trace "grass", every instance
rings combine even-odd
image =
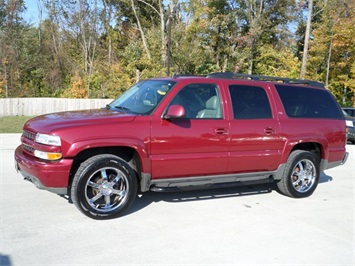
[[[32,117],[24,116],[8,116],[4,117],[0,117],[0,133],[22,133],[22,129],[23,125],[27,120],[31,118]]]

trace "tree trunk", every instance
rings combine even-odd
[[[248,57],[248,74],[252,75],[254,64],[254,59],[257,49],[257,42],[259,38],[262,34],[263,29],[262,28],[262,16],[264,12],[264,0],[258,1],[254,0],[249,2],[249,6],[247,11],[248,15],[248,18],[250,26],[249,34],[250,34],[249,38],[251,38],[250,43],[250,51]]]
[[[250,51],[248,61],[248,73],[250,76],[253,72],[254,62],[254,57],[256,53],[257,48],[256,47],[256,41],[254,37],[253,38]]]
[[[308,54],[309,39],[310,35],[311,27],[312,14],[313,6],[313,0],[309,0],[308,3],[308,14],[306,30],[305,34],[304,45],[302,62],[300,74],[300,79],[304,79],[305,77],[307,64]]]
[[[112,62],[112,38],[110,29],[110,25],[112,17],[112,5],[111,1],[102,0],[102,2],[104,6],[104,25],[106,33],[108,37],[108,49],[107,53],[108,59],[108,65],[111,66]]]
[[[43,8],[42,1],[40,0],[38,0],[37,4],[38,8],[38,16],[39,22],[40,24],[43,19]],[[42,41],[41,31],[41,27],[39,25],[38,28],[38,47],[41,47]]]
[[[131,4],[133,12],[134,12],[135,18],[136,18],[138,27],[141,34],[142,39],[144,48],[146,52],[147,56],[150,62],[151,58],[151,55],[149,50],[148,47],[144,32],[140,23],[139,17],[138,17],[135,6],[134,1],[135,0],[131,0]]]
[[[332,46],[332,38],[329,44],[328,57],[327,59],[326,74],[325,87],[328,88],[329,82],[330,65],[331,60]]]
[[[161,0],[159,0],[159,12],[161,24],[161,59],[162,65],[163,67],[167,66],[167,43],[165,35],[165,31],[166,25],[164,15],[163,5]],[[170,22],[170,16],[168,22],[169,24]]]
[[[167,76],[170,76],[171,60],[171,31],[172,15],[172,11],[170,10],[168,22],[168,36],[167,47],[167,51],[165,51],[167,54]]]

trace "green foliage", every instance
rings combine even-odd
[[[165,76],[167,72],[168,42],[170,32],[171,39],[170,64],[170,73],[206,74],[218,71],[230,71],[297,78],[300,71],[300,59],[302,55],[304,38],[306,1],[248,0],[229,1],[225,0],[160,1],[152,0],[146,1],[136,0],[106,1],[93,6],[92,1],[44,1],[44,16],[38,25],[29,25],[23,19],[24,1],[0,1],[0,93],[0,97],[6,97],[6,91],[9,97],[66,97],[89,98],[112,98],[116,97],[137,81],[137,77],[144,79],[156,76]],[[354,0],[315,1],[308,63],[306,77],[324,82],[342,105],[354,105],[355,85],[355,49],[353,43],[355,35]],[[296,34],[290,33],[290,24],[297,29]],[[135,7],[136,14],[132,8],[132,1]]]
[[[259,56],[257,58],[256,62],[255,73],[262,75],[266,75],[284,77],[294,78],[298,78],[299,75],[300,63],[296,56],[293,55],[291,51],[286,49],[282,50],[277,49],[269,45],[265,45],[260,48],[258,52]]]
[[[308,77],[312,79],[320,80],[324,82],[328,81],[328,87],[335,96],[339,103],[344,106],[355,106],[355,48],[353,44],[353,40],[355,36],[355,29],[353,26],[355,22],[355,1],[329,0],[327,4],[323,3],[322,7],[322,12],[318,17],[318,23],[315,24],[315,28],[313,32],[314,38],[310,45],[310,55]]]

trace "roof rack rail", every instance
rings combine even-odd
[[[321,87],[324,88],[324,84],[320,82],[308,80],[295,79],[289,78],[276,77],[272,76],[254,75],[238,73],[228,72],[215,72],[217,73],[212,73],[206,76],[208,78],[217,78],[238,79],[245,79],[259,81],[263,81],[278,82],[291,84],[306,85],[317,87]]]
[[[187,74],[175,74],[175,72],[172,76],[173,78],[186,77],[206,77],[206,75],[201,75]]]

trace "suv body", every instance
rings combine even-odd
[[[348,115],[349,116],[355,117],[355,108],[349,107],[344,107],[342,108]]]
[[[346,122],[347,132],[346,130],[347,141],[353,143],[351,144],[355,144],[355,118],[354,116],[350,116],[345,110],[343,107],[343,112]]]
[[[21,145],[15,151],[16,167],[26,179],[36,184],[38,188],[44,189],[60,194],[68,194],[78,209],[87,216],[98,219],[116,217],[128,209],[139,192],[152,191],[167,191],[276,181],[281,193],[293,197],[307,197],[316,189],[321,171],[343,164],[347,160],[346,143],[346,127],[342,111],[330,93],[319,83],[315,82],[245,75],[241,77],[232,73],[217,73],[206,77],[179,76],[146,80],[136,84],[104,109],[55,113],[32,118],[24,125]]]

